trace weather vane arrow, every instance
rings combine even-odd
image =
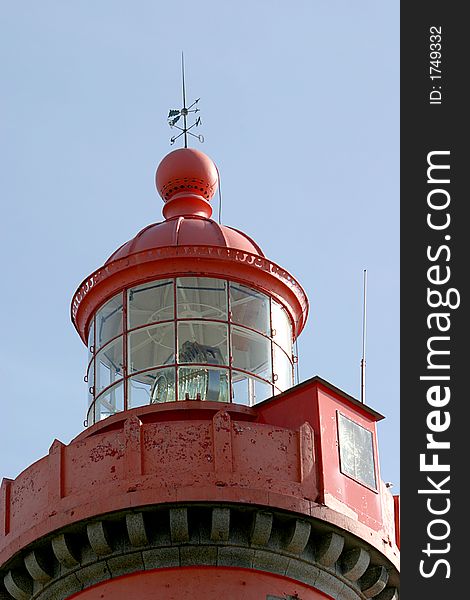
[[[184,55],[182,52],[182,97],[183,105],[181,109],[170,109],[167,120],[170,127],[178,129],[180,133],[170,139],[171,146],[182,136],[184,136],[184,147],[188,148],[188,134],[198,139],[201,143],[205,141],[203,135],[197,135],[190,130],[201,125],[201,119],[199,116],[195,122],[188,126],[188,117],[190,113],[196,113],[201,111],[197,106],[200,98],[196,99],[190,106],[186,106],[185,72],[184,65]],[[182,123],[180,120],[182,117]]]

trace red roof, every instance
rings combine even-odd
[[[283,304],[290,314],[296,336],[305,325],[308,311],[308,300],[299,283],[283,268],[268,260],[256,242],[239,230],[219,224],[210,218],[212,213],[210,201],[216,192],[218,184],[218,169],[210,158],[198,150],[183,148],[171,152],[161,161],[156,174],[156,186],[164,202],[163,213],[166,220],[146,227],[112,254],[102,267],[85,279],[75,293],[71,308],[72,320],[83,341],[86,340],[89,325],[96,311],[105,302],[122,290],[154,279],[183,276],[188,274],[213,277],[226,278],[257,288]]]
[[[149,225],[140,231],[135,237],[124,244],[109,257],[105,264],[127,257],[142,251],[172,246],[207,246],[227,248],[238,250],[263,257],[265,256],[261,249],[254,240],[244,233],[236,229],[222,225],[209,218],[194,216],[179,216],[162,222]]]

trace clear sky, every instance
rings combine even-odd
[[[161,204],[153,183],[156,165],[170,149],[171,132],[166,122],[168,110],[181,105],[180,55],[185,52],[189,101],[199,97],[205,144],[193,144],[213,157],[220,171],[223,202],[222,221],[253,236],[267,256],[293,273],[308,293],[311,305],[309,321],[299,340],[301,380],[317,374],[358,398],[360,390],[362,271],[368,269],[367,403],[387,417],[379,426],[382,478],[399,487],[399,2],[332,0],[222,2],[218,1],[84,0],[24,0],[20,2],[2,2],[0,20],[1,82],[0,106],[1,256],[1,357],[0,476],[12,477],[46,453],[55,437],[67,443],[82,430],[86,409],[86,350],[70,322],[69,305],[77,285],[104,262],[115,249],[149,223],[161,220]]]

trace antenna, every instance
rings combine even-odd
[[[169,139],[172,146],[179,137],[184,136],[184,148],[188,148],[188,134],[198,139],[202,144],[205,138],[201,135],[197,135],[190,131],[194,127],[201,125],[201,119],[199,116],[194,123],[188,127],[187,121],[189,113],[196,113],[201,110],[197,107],[200,98],[196,99],[188,108],[186,105],[185,68],[184,61],[184,53],[182,52],[181,58],[182,80],[182,101],[183,105],[181,109],[170,109],[168,116],[168,123],[170,127],[178,129],[181,133]],[[180,119],[183,116],[183,128],[176,124]]]
[[[217,165],[215,165],[216,167],[218,178],[218,195],[219,199],[218,210],[218,220],[219,224],[221,224],[222,206],[222,202],[221,183],[220,174]]]
[[[187,117],[188,111],[186,107],[186,99],[185,80],[184,57],[183,51],[181,57],[182,81],[182,96],[183,108],[180,110],[183,116],[184,124],[184,131],[183,129],[184,137],[184,147],[187,148]]]
[[[363,274],[363,307],[362,348],[361,371],[361,402],[365,404],[366,390],[366,335],[367,313],[367,271],[368,270],[364,269]]]

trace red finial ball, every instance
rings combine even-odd
[[[191,148],[181,148],[174,151],[165,156],[158,166],[156,173],[156,187],[165,204],[178,194],[187,193],[201,196],[208,201],[213,197],[217,189],[218,177],[216,166],[208,156],[201,151]]]

